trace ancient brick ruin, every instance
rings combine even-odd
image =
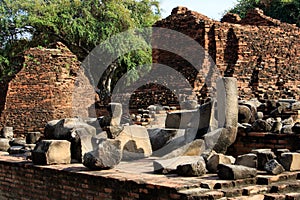
[[[300,99],[300,62],[299,58],[300,54],[300,29],[293,25],[280,22],[264,15],[262,11],[258,9],[253,10],[249,12],[246,18],[242,20],[236,15],[230,14],[225,15],[221,22],[215,21],[201,14],[189,10],[183,7],[178,7],[173,10],[171,15],[155,24],[156,27],[161,27],[171,29],[186,34],[195,40],[208,52],[223,76],[228,76],[238,78],[239,97],[242,99],[248,99],[256,97],[260,100],[269,99],[291,98]],[[191,64],[179,57],[171,53],[156,49],[153,53],[153,62],[161,63],[174,68],[184,74],[185,76],[193,86],[199,100],[206,98],[206,88],[203,78],[203,74],[198,74],[198,72],[192,68]],[[192,54],[194,49],[185,49]],[[203,60],[203,65],[208,64]]]
[[[58,119],[66,117],[73,117],[76,112],[73,108],[78,108],[83,102],[92,104],[95,103],[86,97],[94,97],[93,89],[90,85],[87,79],[76,79],[80,73],[84,73],[80,69],[80,64],[75,55],[68,50],[68,48],[61,43],[57,43],[53,48],[34,48],[27,50],[24,54],[25,61],[24,61],[22,70],[9,82],[7,94],[1,94],[1,102],[3,109],[1,113],[1,126],[10,126],[14,127],[14,132],[23,134],[32,131],[42,131],[46,124],[49,120]],[[77,82],[76,88],[78,89],[80,84],[84,90],[74,92],[75,86]],[[87,110],[82,109],[82,116],[88,116]],[[74,94],[80,95],[77,98]]]

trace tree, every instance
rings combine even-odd
[[[228,11],[234,13],[239,14],[241,18],[244,18],[246,14],[249,9],[252,9],[257,7],[263,10],[265,14],[273,18],[281,20],[283,22],[291,23],[292,24],[296,24],[299,28],[300,24],[300,1],[298,0],[238,0],[238,2],[236,6],[230,10]]]
[[[19,54],[29,47],[44,46],[57,41],[61,41],[82,61],[90,52],[95,47],[105,40],[116,34],[131,29],[136,28],[149,27],[160,18],[159,4],[157,0],[0,0],[0,45],[0,68],[3,76],[13,72],[13,66],[17,63],[13,63],[15,56]],[[113,71],[107,74],[114,74],[115,70],[126,72],[127,68],[134,69],[137,65],[147,62],[151,62],[151,52],[148,48],[142,50],[133,52],[118,59],[112,66]],[[112,75],[109,76],[109,82],[112,82]]]

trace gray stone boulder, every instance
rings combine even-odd
[[[168,143],[161,148],[155,151],[153,151],[153,156],[160,157],[162,157],[178,149],[183,148],[184,148],[185,145],[190,143],[194,140],[197,133],[197,131],[195,130],[191,131],[190,129],[177,129],[176,134],[173,138],[168,141]]]
[[[252,116],[251,110],[245,105],[239,105],[238,110],[238,122],[241,123],[249,123],[250,120]]]
[[[237,132],[237,127],[228,127],[226,128],[220,128],[214,131],[210,132],[205,135],[204,134],[204,139],[206,147],[206,149],[208,149],[216,151],[217,153],[221,153],[225,154],[226,152],[228,147],[232,144],[233,144],[236,138]]]
[[[271,160],[270,160],[266,163],[264,168],[267,172],[269,174],[275,175],[280,174],[285,171],[283,167],[277,160],[273,159]]]
[[[148,157],[152,155],[152,151],[150,139],[146,128],[141,126],[135,125],[131,125],[133,126],[124,126],[124,128],[120,134],[116,138],[117,141],[118,139],[121,143],[121,147],[124,161],[125,160],[133,160]]]
[[[120,163],[122,156],[121,146],[121,142],[117,140],[107,139],[103,139],[95,150],[84,154],[83,161],[83,165],[90,169],[95,170],[109,169],[114,167]]]
[[[206,165],[208,171],[212,173],[216,173],[218,169],[218,165],[221,164],[232,164],[231,161],[231,159],[225,155],[221,154],[216,154],[214,155],[208,160],[207,165],[207,167]]]
[[[96,128],[86,123],[80,118],[68,118],[60,120],[55,120],[48,122],[44,130],[44,134],[46,139],[54,139],[69,140],[72,138],[71,135],[72,131],[78,128],[85,128],[91,135],[95,135],[96,133]]]
[[[156,173],[165,174],[172,173],[176,173],[176,170],[179,165],[184,165],[197,162],[200,160],[201,162],[203,158],[202,158],[199,156],[181,156],[179,157],[168,159],[155,160],[153,163],[154,171]]]
[[[197,138],[201,138],[202,136],[208,132],[215,130],[218,128],[218,121],[216,120],[217,116],[216,100],[214,99],[213,99],[199,107],[195,113],[194,113],[190,122],[188,125],[191,128],[197,129]]]
[[[201,156],[199,159],[194,161],[194,162],[182,164],[178,165],[176,169],[176,173],[181,176],[185,176],[189,177],[196,176],[201,176],[205,174],[206,172],[206,165],[204,160]]]
[[[273,125],[265,120],[259,119],[255,121],[252,125],[252,131],[259,132],[267,132],[271,131],[272,127],[272,126]]]
[[[177,132],[177,130],[175,129],[167,129],[156,128],[152,129],[147,129],[149,135],[152,148],[153,151],[155,151],[161,148],[167,144],[172,138],[176,136]]]
[[[176,157],[181,156],[199,156],[204,152],[205,148],[205,144],[203,140],[201,139],[197,139],[193,141],[178,148],[167,154],[162,157],[163,159],[167,159]]]
[[[218,175],[220,179],[227,180],[233,180],[251,178],[256,177],[257,174],[257,170],[256,169],[238,165],[231,165],[223,164],[219,164],[218,167]]]
[[[282,153],[280,158],[279,159],[280,164],[283,166],[286,171],[295,171],[300,170],[300,153],[289,152],[287,153]]]
[[[168,112],[167,115],[165,123],[165,127],[167,128],[171,128],[178,129],[188,128],[188,124],[190,123],[193,118],[193,117],[197,111],[195,110],[178,110],[180,111]]]
[[[252,153],[248,153],[250,154],[239,155],[236,160],[235,163],[235,165],[240,165],[253,168],[257,168],[257,155]]]
[[[92,139],[95,135],[91,135],[85,128],[76,128],[76,129],[72,131],[71,136],[72,136],[71,143],[71,158],[76,160],[76,161],[81,163],[83,160],[83,158],[84,154],[93,150]]]
[[[0,138],[0,151],[8,151],[9,147],[10,149],[10,143],[9,145],[10,139],[4,138]]]
[[[120,125],[118,126],[108,126],[103,129],[103,130],[107,132],[107,137],[111,139],[114,139],[123,131],[124,127]]]
[[[265,168],[266,163],[271,160],[277,157],[275,156],[274,152],[270,151],[260,151],[262,152],[257,152],[257,160],[258,164],[257,169],[260,170],[264,170]]]
[[[63,164],[69,164],[71,161],[71,152],[70,150],[71,144],[69,141],[63,140],[43,140],[39,142],[38,142],[33,151],[32,152],[32,160],[33,164],[38,165]]]

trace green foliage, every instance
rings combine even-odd
[[[12,66],[14,58],[26,49],[30,47],[37,47],[44,46],[57,41],[63,42],[82,61],[92,49],[105,40],[116,34],[130,29],[137,28],[148,27],[158,20],[160,16],[158,0],[65,0],[0,0],[0,45],[0,60],[1,74],[5,74],[4,71]],[[133,52],[121,58],[118,62],[121,68],[133,69],[140,64],[151,61],[151,53],[148,48],[144,50]]]
[[[228,11],[230,12],[239,14],[242,18],[244,18],[247,12],[247,10],[257,7],[263,10],[265,14],[273,18],[281,20],[283,22],[291,23],[292,24],[296,24],[299,28],[300,24],[300,1],[298,0],[238,0],[238,2],[236,6],[230,10]]]

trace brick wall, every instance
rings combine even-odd
[[[294,151],[299,150],[300,136],[300,135],[294,134],[277,134],[273,133],[255,132],[251,132],[247,133],[243,132],[238,132],[238,134],[236,140],[228,149],[227,154],[231,155],[236,156],[243,154],[249,153],[254,149],[269,148],[276,152],[276,149],[289,149],[290,151]]]
[[[163,200],[174,199],[185,199],[183,194],[178,194],[176,189],[171,187],[165,187],[158,185],[146,184],[140,179],[139,181],[129,180],[125,178],[121,178],[120,174],[115,177],[113,172],[99,171],[87,171],[85,167],[74,164],[68,168],[65,166],[35,166],[28,162],[13,162],[0,160],[0,199],[3,200],[9,199],[20,200],[60,200],[64,199],[81,200],[128,200],[139,199],[148,200],[159,199]]]
[[[261,10],[256,9],[249,12],[246,19],[241,20],[235,15],[236,24],[231,23],[214,21],[205,16],[182,7],[174,8],[171,15],[155,24],[156,27],[168,28],[185,34],[196,40],[210,55],[212,59],[216,64],[222,76],[232,76],[238,79],[239,96],[244,99],[255,97],[261,99],[293,98],[300,99],[300,29],[293,25],[288,24],[275,20],[264,15]],[[170,53],[157,49],[153,51],[153,62],[161,63],[170,66],[183,73],[194,87],[197,95],[200,99],[204,99],[207,94],[203,88],[204,84],[203,74],[198,74],[194,71],[189,70],[191,67],[189,63],[181,58]],[[212,63],[207,63],[205,59],[201,62],[203,66]],[[185,49],[191,54],[193,54],[193,49]]]
[[[87,116],[88,112],[84,105],[92,106],[93,102],[94,94],[92,87],[80,68],[80,64],[77,60],[76,56],[69,51],[63,44],[57,43],[54,48],[33,48],[24,52],[24,60],[23,67],[9,83],[5,101],[5,106],[1,116],[2,126],[13,126],[16,134],[25,134],[30,131],[42,131],[47,121],[61,118],[72,117],[76,115]]]

